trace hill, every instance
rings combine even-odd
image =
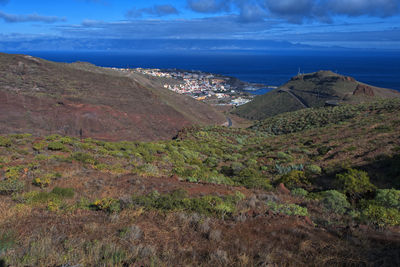
[[[272,117],[275,131],[270,130],[268,122],[258,129],[238,129],[211,126],[184,128],[175,140],[151,142],[109,142],[56,135],[36,137],[25,134],[0,135],[0,264],[15,266],[260,266],[268,265],[275,266],[399,266],[400,236],[400,100],[394,99],[359,105],[323,109],[308,109]],[[304,120],[307,126],[302,128],[297,125],[298,120]],[[319,123],[320,117],[326,117],[327,123]]]
[[[205,125],[224,123],[224,117],[210,106],[187,97],[179,95],[165,89],[157,82],[138,74],[125,75],[115,70],[101,68],[85,63],[64,64],[52,62],[24,55],[0,54],[0,133],[32,133],[36,135],[57,134],[79,136],[82,128],[83,136],[109,140],[144,140],[167,139],[171,138],[183,127],[195,124]]]
[[[307,74],[301,74],[294,77],[287,83],[272,91],[262,96],[258,96],[252,101],[244,105],[237,108],[234,113],[245,118],[259,120],[282,113],[287,112],[295,111],[300,109],[314,107],[333,106],[345,103],[357,103],[373,101],[378,99],[400,97],[400,93],[394,90],[375,87],[356,81],[354,78],[337,74],[330,71],[318,71],[318,72]]]

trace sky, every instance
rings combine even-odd
[[[242,50],[253,51],[284,48],[310,49],[339,47],[357,49],[400,50],[400,0],[177,0],[173,1],[151,0],[59,0],[55,1],[9,0],[0,0],[0,50],[122,50],[147,49],[187,51],[208,50]]]

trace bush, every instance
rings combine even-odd
[[[323,156],[327,154],[332,148],[327,146],[322,146],[317,149],[317,150],[319,154],[319,155]]]
[[[269,180],[264,177],[256,170],[252,168],[245,168],[240,171],[238,175],[232,178],[234,182],[235,182],[248,188],[258,188],[268,190],[269,190],[273,187],[270,184]]]
[[[388,225],[392,226],[396,226],[400,225],[400,212],[398,209],[392,208],[387,208],[382,206],[371,204],[362,210],[361,215],[360,215],[362,220],[375,224],[382,227]]]
[[[292,216],[308,216],[308,213],[307,208],[294,204],[279,204],[275,202],[271,201],[268,201],[267,204],[268,209],[270,210],[274,213],[278,213],[287,215]]]
[[[96,164],[96,162],[95,158],[91,155],[87,153],[79,152],[74,152],[76,153],[72,153],[72,155],[70,157],[71,160],[73,160],[84,163],[89,164]]]
[[[38,186],[42,188],[47,187],[50,185],[52,180],[55,179],[61,178],[61,174],[59,173],[50,173],[46,174],[41,177],[40,177],[33,179],[32,184],[36,186]]]
[[[291,193],[293,196],[302,197],[306,197],[308,195],[308,191],[302,188],[296,188],[292,190],[291,189]]]
[[[12,232],[8,232],[3,230],[0,233],[0,255],[1,255],[9,249],[11,249],[16,244],[16,240],[14,235]],[[2,262],[0,257],[0,266],[4,266],[1,264]],[[5,264],[3,265],[6,266]]]
[[[38,142],[34,142],[32,146],[33,150],[38,151],[44,150],[46,148],[47,144],[45,141],[40,141]]]
[[[22,169],[23,169],[23,166],[19,165],[20,166],[14,166],[6,168],[5,178],[12,180],[16,180],[20,178]]]
[[[327,211],[332,212],[339,214],[344,214],[346,210],[346,209],[350,207],[350,205],[345,195],[335,190],[331,190],[327,191],[321,193],[322,197],[321,201]]]
[[[50,142],[48,145],[48,149],[54,151],[67,151],[67,148],[60,142]]]
[[[349,168],[345,173],[339,174],[336,175],[337,182],[339,187],[342,191],[353,199],[357,199],[366,194],[372,192],[376,187],[370,182],[368,174],[366,172],[354,169]]]
[[[212,156],[210,157],[208,157],[203,163],[205,164],[209,167],[214,167],[218,166],[219,162],[217,158]]]
[[[281,175],[290,173],[291,171],[295,170],[299,171],[303,171],[304,167],[303,164],[294,164],[286,166],[278,165],[280,164],[275,164],[275,168],[278,173],[279,174]]]
[[[277,158],[284,161],[289,162],[293,161],[293,157],[290,155],[284,152],[278,152],[276,156],[277,156]]]
[[[110,213],[120,212],[120,201],[112,198],[102,198],[104,199],[97,200],[90,205],[90,208],[95,209],[93,210],[104,211]]]
[[[160,174],[159,169],[157,166],[149,163],[147,163],[140,167],[139,166],[139,170],[142,174],[150,176],[158,176]]]
[[[306,168],[305,167],[307,173],[311,173],[312,174],[317,175],[321,174],[322,170],[318,165],[307,165]]]
[[[32,191],[23,194],[19,194],[14,196],[14,200],[25,203],[30,204],[47,204],[49,209],[50,206],[50,210],[57,210],[63,199],[69,197],[69,195],[65,196],[61,194],[57,194],[57,192]]]
[[[72,188],[66,188],[56,187],[50,192],[52,193],[63,198],[70,198],[74,197],[74,189]]]
[[[189,198],[186,191],[182,190],[177,190],[167,194],[161,195],[156,191],[144,196],[133,196],[133,203],[144,207],[147,209],[156,209],[166,211],[178,211],[182,210],[210,215],[221,215],[232,214],[236,209],[237,202],[243,199],[243,194],[239,193],[233,196],[228,196],[224,198],[209,195],[198,198]]]
[[[48,187],[50,185],[51,181],[52,180],[48,177],[45,177],[41,178],[37,178],[33,179],[32,184],[41,188]]]
[[[3,136],[0,136],[0,147],[10,147],[12,144],[11,139]]]
[[[25,183],[16,179],[7,179],[0,181],[0,194],[11,194],[20,192],[24,189]]]
[[[377,192],[376,196],[374,199],[377,204],[381,206],[383,206],[387,208],[395,208],[400,209],[400,190],[390,189],[378,189]]]
[[[293,188],[298,187],[305,186],[310,184],[310,182],[303,171],[294,170],[289,173],[282,176],[278,181],[279,183],[283,183],[284,185],[290,189]]]

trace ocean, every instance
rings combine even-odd
[[[286,52],[257,55],[252,54],[223,53],[179,54],[118,52],[60,52],[30,51],[28,52],[17,52],[59,62],[66,62],[85,61],[99,66],[108,67],[133,68],[139,67],[148,68],[173,68],[189,70],[198,70],[236,77],[247,82],[258,83],[273,86],[278,86],[286,82],[300,71],[302,73],[314,72],[320,70],[331,70],[340,74],[351,76],[362,82],[379,87],[395,89],[400,91],[400,52],[339,52],[335,51],[315,52]],[[269,90],[265,90],[257,93],[264,93]]]

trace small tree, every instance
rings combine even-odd
[[[353,200],[361,198],[361,196],[371,192],[375,190],[375,186],[370,182],[368,174],[366,172],[350,168],[344,173],[336,175],[338,186],[342,192],[346,194]]]
[[[327,210],[328,211],[333,212],[339,214],[343,214],[350,205],[345,195],[335,190],[330,190],[322,193],[323,197],[321,201],[324,206]]]

